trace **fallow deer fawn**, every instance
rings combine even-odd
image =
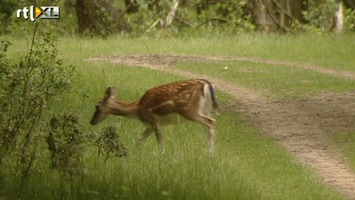
[[[122,102],[116,99],[117,95],[116,87],[111,87],[107,88],[104,98],[96,105],[96,110],[89,124],[95,125],[104,120],[109,114],[137,118],[148,127],[145,130],[137,141],[136,143],[137,147],[140,143],[154,132],[158,143],[163,153],[164,151],[164,144],[161,126],[170,125],[180,123],[179,115],[189,120],[200,123],[205,127],[208,137],[208,142],[209,152],[213,153],[215,133],[215,119],[210,117],[212,109],[217,109],[214,86],[207,80],[203,79],[192,79],[194,80],[181,81],[159,86],[146,91],[142,97],[136,101],[129,103]]]

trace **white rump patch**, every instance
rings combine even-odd
[[[205,115],[210,116],[212,108],[212,104],[211,95],[210,89],[208,84],[204,84],[203,89],[203,94],[199,102],[199,112]]]

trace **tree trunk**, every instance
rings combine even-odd
[[[344,19],[343,3],[341,1],[339,4],[338,10],[335,14],[336,22],[336,30],[339,34],[340,33],[343,31]]]
[[[268,33],[269,32],[274,32],[278,29],[274,21],[271,17],[273,16],[273,13],[270,6],[271,5],[269,0],[250,0],[249,3],[248,7],[250,8],[251,12],[252,15],[254,19],[254,23],[256,26],[257,30]]]
[[[112,1],[108,0],[76,0],[76,4],[75,6],[78,20],[79,30],[80,35],[98,35],[105,36],[123,31],[131,31],[130,27],[127,22],[123,21],[123,15],[122,11],[116,8],[115,7]]]
[[[79,31],[80,34],[88,33],[93,34],[97,34],[98,32],[96,24],[96,20],[98,19],[98,16],[95,10],[94,1],[92,0],[77,0],[75,8],[76,8],[77,18],[78,19]]]
[[[257,29],[263,32],[269,32],[286,31],[292,24],[296,20],[302,23],[305,22],[302,13],[306,8],[302,0],[250,0],[248,6],[252,13],[251,13],[254,18],[254,23],[257,27]]]

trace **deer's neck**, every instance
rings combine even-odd
[[[111,103],[109,106],[111,113],[111,114],[116,115],[128,117],[135,117],[137,114],[138,110],[137,101],[129,103],[126,103],[115,100],[116,101],[111,102]]]

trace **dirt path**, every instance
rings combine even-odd
[[[228,105],[229,109],[234,109],[246,117],[250,124],[265,134],[275,139],[288,150],[295,155],[300,162],[313,168],[325,182],[339,190],[347,199],[355,199],[355,173],[336,152],[326,140],[326,135],[346,131],[355,130],[355,91],[338,94],[328,93],[324,93],[319,96],[306,99],[296,100],[269,100],[265,98],[259,93],[243,87],[210,77],[200,75],[185,71],[174,69],[168,66],[185,61],[211,62],[224,60],[245,61],[259,63],[266,63],[288,67],[298,67],[317,71],[322,73],[340,77],[351,80],[355,80],[355,74],[350,72],[332,70],[312,65],[300,64],[255,58],[233,57],[199,56],[176,56],[166,55],[162,56],[140,55],[118,55],[120,56],[95,58],[89,59],[93,61],[105,61],[132,66],[139,66],[171,73],[189,78],[206,78],[212,81],[216,85],[218,89],[234,96],[239,101],[233,104]]]

